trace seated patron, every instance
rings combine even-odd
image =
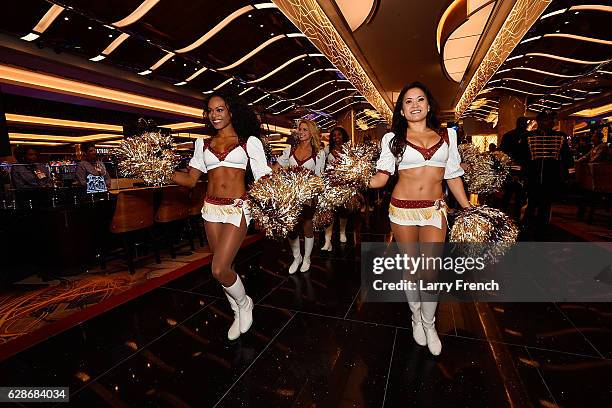
[[[111,182],[110,176],[103,162],[97,160],[97,156],[96,149],[94,144],[86,143],[82,145],[83,160],[78,163],[76,173],[77,180],[78,184],[87,188],[87,192],[101,192],[106,191],[110,188]]]
[[[595,132],[592,137],[593,146],[587,154],[581,157],[578,161],[584,163],[592,163],[603,162],[607,160],[608,152],[608,148],[607,143],[602,142],[604,136],[602,132]]]
[[[46,165],[38,162],[38,152],[33,147],[17,148],[16,157],[19,163],[12,166],[11,176],[13,187],[17,190],[22,190],[40,188],[47,188],[52,187],[52,180],[50,176],[49,169]]]

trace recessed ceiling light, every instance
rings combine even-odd
[[[93,28],[90,26],[88,26],[88,29],[91,30]]]
[[[69,17],[64,17],[64,20],[67,21],[69,20]]]
[[[109,37],[112,38],[114,36],[111,34],[109,34]]]
[[[262,24],[261,23],[260,28],[263,28],[265,26]]]
[[[250,14],[247,16],[250,18],[253,16]]]
[[[183,64],[185,68],[187,65],[186,63]]]

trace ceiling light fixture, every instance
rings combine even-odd
[[[576,5],[571,7],[570,6],[570,11],[577,10],[586,10],[595,11],[612,12],[612,6],[596,5]]]
[[[224,71],[232,69],[240,65],[270,45],[282,39],[287,38],[287,36],[283,34],[274,37],[269,39],[258,46],[233,63],[229,65],[216,69],[222,71]]]
[[[123,132],[123,127],[115,125],[78,121],[34,116],[6,113],[6,119],[8,123],[25,124],[32,124],[55,127],[80,129],[99,130],[119,132]]]
[[[589,42],[607,45],[612,45],[612,41],[583,36],[571,34],[551,33],[553,34],[545,34],[544,37],[551,38],[549,37],[561,38],[565,38],[572,39],[580,41]]]
[[[567,11],[567,8],[563,8],[546,14],[541,17],[540,16],[540,20],[556,15],[561,14]]]
[[[215,91],[219,90],[220,89],[234,80],[234,78],[229,78],[221,83],[212,89]]]
[[[297,80],[282,88],[270,92],[272,93],[276,93],[280,92],[285,91],[295,85],[314,74],[321,72],[328,71],[333,71],[337,72],[339,70],[331,68],[327,68],[325,69],[321,69],[315,70],[301,77]]]
[[[552,54],[542,53],[528,53],[527,56],[537,56],[551,59],[579,64],[593,65],[597,65],[608,62],[610,60],[596,61],[592,61],[582,60],[566,57],[556,55]]]
[[[41,19],[32,30],[33,32],[21,37],[22,40],[29,41],[33,41],[39,38],[40,34],[44,33],[48,28],[62,12],[63,12],[64,8],[60,6],[53,4]]]
[[[304,105],[302,106],[309,107],[315,105],[320,102],[335,94],[339,92],[350,91],[356,91],[356,89],[354,88],[342,88],[328,94],[324,96],[318,100],[309,104]]]
[[[576,78],[580,76],[581,75],[572,75],[560,74],[552,72],[537,69],[528,67],[514,67],[513,70],[524,70],[538,73],[546,75],[550,75],[562,78]]]
[[[271,71],[259,78],[254,80],[248,81],[246,82],[250,84],[255,83],[257,83],[263,81],[273,75],[277,73],[293,63],[304,58],[308,56],[317,55],[321,55],[319,54],[303,54],[295,57],[287,61]]]
[[[542,36],[534,36],[536,37],[532,37],[528,39],[521,41],[521,44],[527,43],[542,38]]]
[[[554,85],[549,85],[541,84],[529,81],[516,78],[504,78],[501,80],[509,81],[513,81],[520,82],[536,86],[544,87],[549,88],[557,88],[560,86]]]
[[[23,87],[77,96],[84,98],[149,109],[162,112],[200,118],[202,114],[202,110],[198,108],[118,90],[47,74],[7,65],[0,64],[0,82],[16,85]]]
[[[254,89],[254,87],[250,87],[248,88],[243,91],[239,93],[239,96],[242,96],[247,93],[253,89]]]
[[[197,40],[189,45],[180,49],[176,50],[177,53],[184,53],[189,52],[199,47],[215,35],[230,23],[234,20],[248,12],[254,10],[253,6],[248,5],[235,11],[226,17],[225,18]]]
[[[198,76],[204,72],[208,70],[208,68],[204,67],[198,70],[193,74],[184,81],[186,81],[188,82],[194,79]]]
[[[277,115],[281,114],[285,112],[290,109],[292,109],[295,105],[296,104],[291,104],[289,107],[285,108],[280,111],[276,112],[274,112],[271,114]]]
[[[160,0],[145,0],[133,11],[129,15],[122,19],[116,22],[112,23],[113,26],[121,28],[132,24],[137,21],[141,18],[153,8]]]

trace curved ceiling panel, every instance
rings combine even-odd
[[[372,13],[376,6],[377,0],[335,0],[342,14],[352,31],[356,31],[368,18]]]
[[[460,25],[452,31],[448,37],[443,41],[442,48],[442,57],[444,69],[448,76],[455,82],[460,82],[463,77],[482,34],[488,22],[495,5],[495,1],[477,1],[479,2],[468,1],[466,4],[468,11],[472,11]],[[460,13],[458,5],[453,9]]]

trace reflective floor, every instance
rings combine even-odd
[[[236,268],[257,305],[254,312],[255,322],[250,331],[232,343],[225,338],[233,315],[219,285],[212,279],[209,268],[200,269],[16,355],[0,364],[0,385],[70,386],[70,406],[87,407],[432,407],[562,407],[612,406],[612,305],[608,304],[496,304],[444,303],[439,306],[437,325],[442,336],[443,352],[435,358],[426,349],[413,343],[407,304],[363,303],[360,296],[360,268],[352,235],[347,244],[334,243],[334,252],[323,254],[316,250],[311,271],[288,276],[286,270],[292,258],[287,244],[263,240],[240,252]],[[357,237],[363,241],[385,241],[390,237],[373,228]]]

